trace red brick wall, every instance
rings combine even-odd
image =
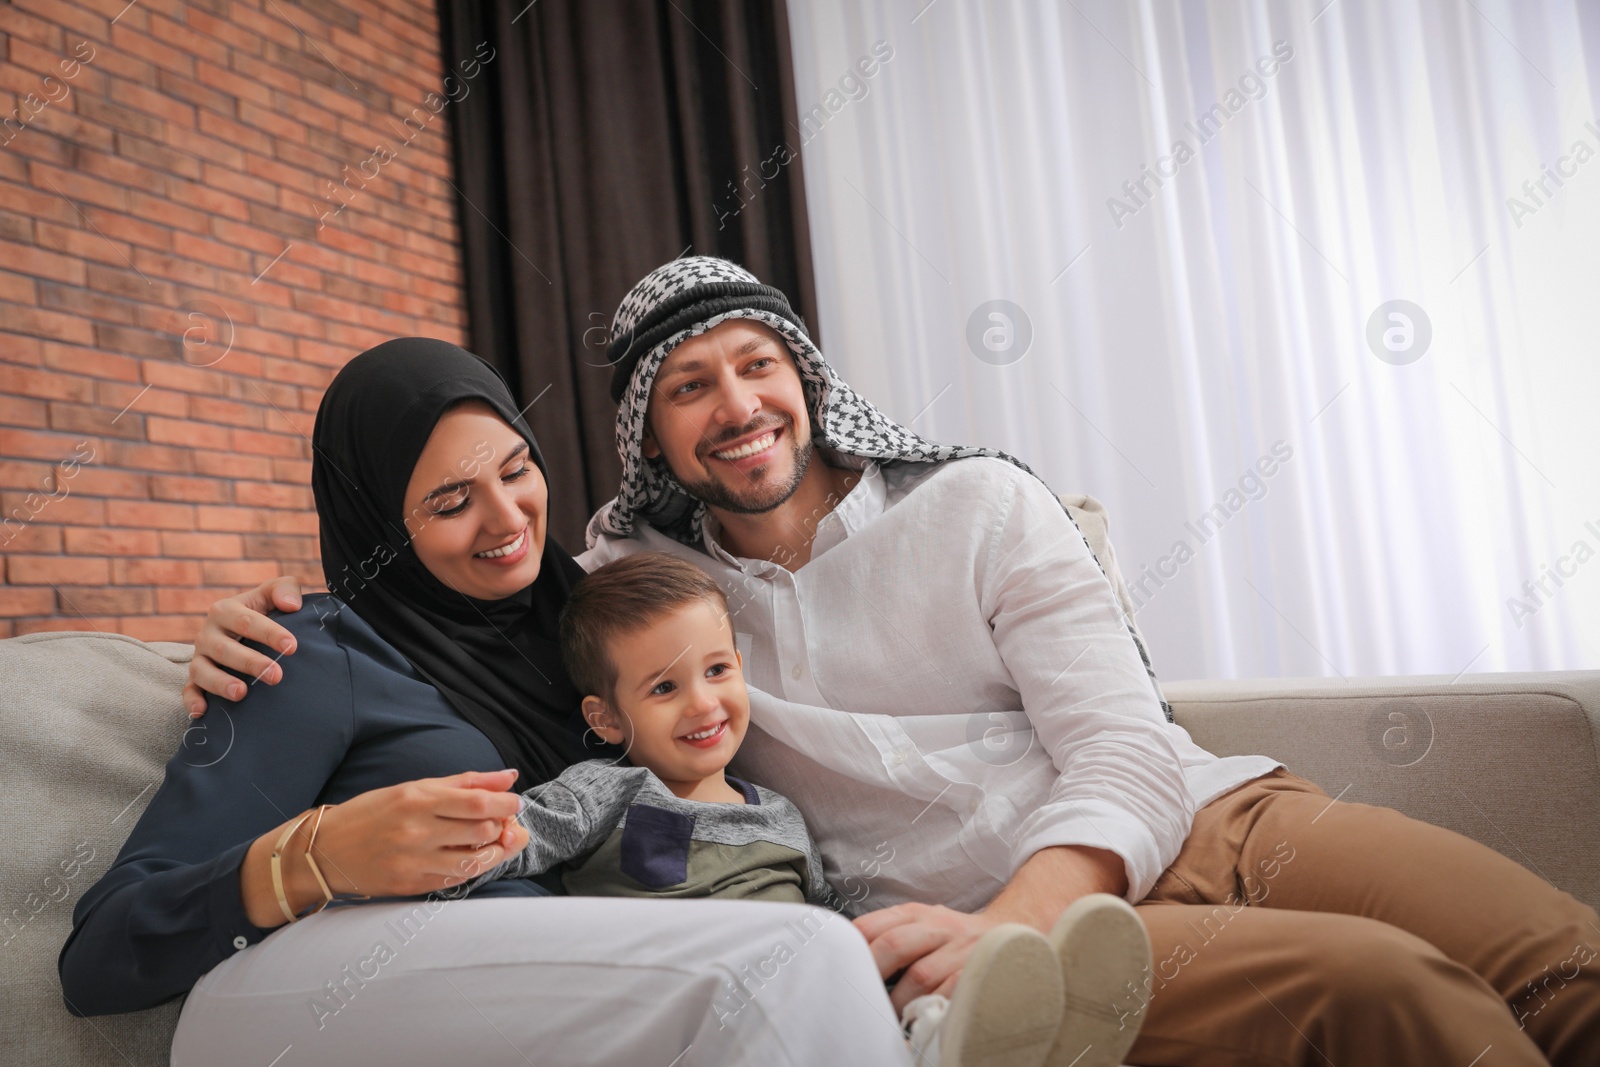
[[[322,586],[310,482],[310,435],[320,394],[338,367],[363,348],[393,335],[422,334],[462,342],[464,318],[449,161],[449,96],[468,91],[490,49],[441,63],[433,4],[418,0],[0,0],[0,434],[0,637],[46,629],[95,629],[160,640],[191,640],[210,602],[278,573],[297,573],[310,588]]]

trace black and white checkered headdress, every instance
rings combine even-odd
[[[700,546],[706,506],[686,492],[661,459],[648,459],[641,453],[650,393],[662,363],[677,345],[730,319],[749,319],[770,327],[784,339],[799,370],[815,443],[855,456],[883,461],[933,462],[978,455],[999,457],[1027,470],[1026,464],[994,449],[937,445],[900,426],[852,389],[827,365],[782,291],[764,285],[739,265],[713,256],[677,259],[651,272],[624,297],[613,319],[609,357],[614,369],[611,393],[619,402],[616,437],[623,468],[621,491],[592,519],[586,535],[591,547],[600,534],[628,536],[640,518],[685,544]]]
[[[613,318],[608,358],[614,367],[611,394],[619,403],[615,436],[623,470],[619,494],[596,513],[586,529],[586,544],[592,548],[601,535],[628,537],[640,519],[684,544],[703,549],[706,505],[688,493],[660,458],[646,458],[642,451],[648,404],[655,376],[675,346],[730,319],[748,319],[770,327],[784,339],[799,371],[815,444],[870,460],[933,463],[973,456],[998,457],[1033,475],[1026,463],[991,447],[936,445],[897,423],[852,389],[824,360],[782,291],[763,284],[738,264],[712,256],[676,259],[650,272],[626,294]],[[1154,684],[1149,657],[1132,624],[1127,625]],[[1171,709],[1162,698],[1162,707],[1171,721]]]

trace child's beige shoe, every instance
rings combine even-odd
[[[1063,981],[1064,1005],[1059,1031],[1045,1063],[1050,1067],[1120,1067],[1137,1036],[1144,1014],[1117,1010],[1131,989],[1139,989],[1150,966],[1151,953],[1148,935],[1133,907],[1120,897],[1098,892],[1076,900],[1058,918],[1049,937],[1058,959]]]
[[[938,1028],[938,1067],[1041,1067],[1060,1029],[1063,1001],[1060,964],[1051,943],[1036,930],[1018,923],[1005,923],[989,931],[977,943],[962,969],[948,1010]],[[937,1067],[920,1059],[917,1067]]]

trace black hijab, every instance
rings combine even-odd
[[[584,751],[580,699],[562,664],[558,641],[558,616],[583,569],[547,534],[536,581],[503,600],[482,600],[452,589],[438,579],[415,557],[404,522],[404,493],[423,448],[440,417],[453,404],[473,398],[487,403],[528,442],[530,458],[549,479],[538,445],[498,372],[481,358],[436,338],[402,338],[385,342],[355,357],[339,371],[321,399],[313,434],[312,486],[319,519],[322,562],[328,587],[393,646],[473,725],[489,738],[507,765],[519,769],[519,790],[554,778],[567,766],[597,753]]]

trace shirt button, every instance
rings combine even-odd
[[[791,678],[798,680],[801,676],[803,672],[801,665],[795,665],[791,671]]]
[[[233,945],[236,950],[242,950],[248,947],[249,943],[247,939],[241,935],[235,937],[233,940]]]
[[[903,752],[896,752],[893,757],[893,762],[898,765],[904,763],[906,758]]]

